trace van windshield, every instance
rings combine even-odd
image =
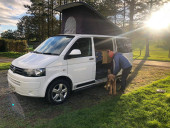
[[[60,36],[51,37],[46,40],[37,47],[37,48],[32,52],[41,54],[56,55],[60,55],[61,53],[68,44],[74,37],[75,36],[70,36],[58,35]]]

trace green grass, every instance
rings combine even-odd
[[[170,61],[170,58],[168,58],[168,51],[160,50],[150,50],[150,57],[147,57],[147,60],[164,61]],[[145,59],[145,49],[141,51],[141,56],[138,55],[140,55],[140,51],[138,51],[134,50],[133,53],[133,58],[136,59]]]
[[[33,49],[33,45],[29,45],[29,46],[28,50],[31,51],[35,50]]]
[[[158,42],[155,41],[151,42],[150,43],[150,48],[149,46],[150,53],[150,57],[145,58],[145,43],[141,44],[141,42],[131,44],[133,45],[133,58],[136,59],[145,59],[149,60],[164,61],[170,61],[170,58],[168,58],[168,54],[169,52],[167,47],[163,45],[164,43],[165,42],[157,41]],[[141,53],[141,56],[139,56],[140,54],[139,47],[142,47],[139,45],[143,45]]]
[[[106,101],[96,106],[64,114],[49,121],[45,120],[41,120],[34,126],[37,128],[60,128],[58,127],[65,128],[120,128],[169,128],[170,126],[170,85],[170,77],[165,78],[167,79],[160,80],[152,84],[142,88],[138,89],[138,90],[128,94],[125,94],[121,96],[117,96]],[[157,88],[163,89],[167,91],[166,93],[157,93],[156,90]]]
[[[0,52],[0,57],[4,57],[13,58],[17,58],[27,53],[14,52]]]
[[[108,100],[98,104],[98,105],[92,107],[79,110],[75,111],[67,111],[63,114],[54,118],[50,119],[40,118],[37,119],[35,114],[36,120],[28,120],[33,117],[26,116],[26,119],[16,118],[14,115],[7,119],[4,118],[0,119],[0,128],[9,127],[18,128],[22,127],[33,128],[31,127],[40,128],[96,128],[169,128],[170,126],[170,77],[160,80],[130,93],[119,96],[109,98]],[[160,89],[166,90],[166,93],[157,93],[155,90]],[[60,112],[60,109],[56,110]]]
[[[0,70],[5,70],[9,69],[9,68],[11,64],[10,62],[8,63],[0,63]]]

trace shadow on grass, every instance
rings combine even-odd
[[[144,57],[143,59],[137,66],[130,75],[127,80],[127,84],[128,86],[137,75],[139,71],[142,67],[147,59],[147,57]]]

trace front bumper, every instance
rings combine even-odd
[[[10,87],[17,93],[21,95],[35,97],[44,97],[44,94],[42,93],[42,89],[41,87],[43,82],[44,84],[45,76],[43,77],[27,77],[14,73],[9,69],[8,72],[8,81],[9,87]]]

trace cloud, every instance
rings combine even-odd
[[[23,14],[25,14],[27,10],[24,6],[25,5],[29,5],[31,4],[30,0],[0,0],[0,24],[3,25],[9,25],[16,26],[16,24],[21,16],[23,16]]]
[[[17,29],[16,25],[14,26],[14,25],[0,25],[0,33],[4,32],[4,31],[6,31],[10,29],[10,30],[16,30]],[[0,35],[1,35],[1,34]]]

